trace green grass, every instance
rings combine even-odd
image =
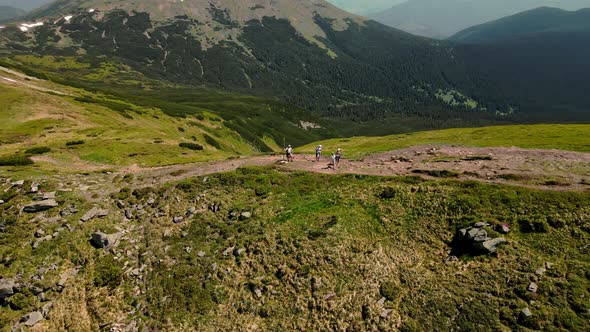
[[[543,125],[524,125],[496,126],[476,128],[465,128],[418,132],[399,135],[393,135],[378,137],[357,137],[342,139],[333,139],[317,142],[302,147],[297,150],[311,153],[319,143],[324,145],[326,151],[342,148],[346,157],[353,158],[360,158],[369,154],[421,145],[456,145],[478,147],[515,147],[538,149],[558,149],[583,152],[590,152],[590,124],[545,124]]]

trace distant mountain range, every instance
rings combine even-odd
[[[574,10],[590,7],[590,0],[410,0],[384,11],[369,16],[379,22],[417,35],[438,38],[445,38],[451,36],[460,31],[470,27],[528,10],[545,6],[549,6],[569,10]]]
[[[25,12],[23,10],[9,6],[6,6],[0,5],[0,21],[8,20],[24,14]]]
[[[343,9],[355,14],[364,15],[382,11],[390,8],[395,5],[405,2],[407,0],[327,0],[331,3]]]
[[[519,40],[523,41],[534,37],[534,38],[563,35],[577,35],[590,34],[590,8],[583,9],[576,11],[567,11],[556,8],[544,7],[532,10],[466,29],[452,36],[448,39],[458,42],[465,43],[487,43],[514,40]]]

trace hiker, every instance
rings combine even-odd
[[[320,160],[320,159],[322,152],[322,145],[320,145],[316,147],[316,162],[319,162]]]
[[[288,162],[292,162],[293,160],[293,150],[291,146],[292,145],[287,145],[289,146],[285,149],[287,160]]]
[[[333,169],[335,170],[336,168],[336,157],[335,153],[332,153],[331,156],[331,162],[332,162],[331,164]]]
[[[342,155],[342,152],[340,148],[338,148],[336,153],[335,156],[335,166],[338,166]]]

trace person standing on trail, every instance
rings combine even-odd
[[[288,162],[292,162],[293,160],[293,150],[291,146],[292,145],[287,145],[289,146],[285,149],[287,160]]]
[[[332,153],[331,156],[331,160],[332,164],[331,164],[333,169],[335,170],[336,168],[336,157],[335,153]]]
[[[322,152],[322,145],[320,145],[316,147],[316,162],[319,162],[320,160],[320,159]]]
[[[338,166],[342,155],[342,152],[340,148],[338,148],[336,153],[335,156],[335,166]]]

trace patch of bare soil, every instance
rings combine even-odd
[[[135,165],[122,170],[126,173],[133,173],[138,182],[164,182],[217,173],[231,171],[244,166],[262,166],[276,164],[288,169],[330,174],[361,174],[379,176],[418,176],[426,178],[454,178],[462,180],[472,180],[491,183],[509,184],[549,190],[590,191],[590,154],[556,150],[534,150],[515,148],[477,148],[446,146],[421,146],[372,155],[358,161],[343,159],[338,167],[334,168],[329,158],[323,157],[319,162],[315,162],[315,157],[310,155],[296,155],[293,163],[281,163],[281,156],[257,156],[205,163],[178,165],[154,168],[141,168]]]

